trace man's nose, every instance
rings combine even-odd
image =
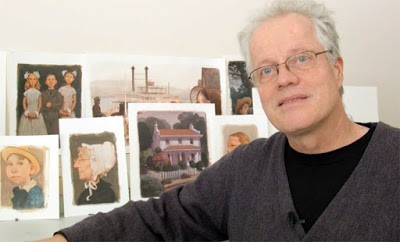
[[[279,86],[286,86],[292,84],[294,84],[298,82],[298,79],[289,68],[286,63],[282,63],[277,66],[277,82]],[[282,64],[283,66],[283,67],[281,66]]]

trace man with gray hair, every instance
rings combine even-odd
[[[146,201],[131,202],[107,214],[98,214],[56,233],[54,240],[172,240],[177,241],[198,240],[267,241],[295,241],[299,240],[314,241],[398,241],[400,237],[400,191],[399,186],[400,130],[383,123],[354,123],[347,117],[341,98],[343,79],[343,59],[340,54],[339,39],[330,11],[322,4],[312,1],[285,1],[277,0],[257,14],[238,36],[252,81],[258,89],[263,108],[268,118],[279,131],[267,139],[258,139],[248,144],[240,146],[201,173],[195,182],[164,193],[159,198]]]

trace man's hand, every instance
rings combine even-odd
[[[66,238],[63,236],[59,234],[57,234],[52,237],[36,241],[34,242],[67,242]]]

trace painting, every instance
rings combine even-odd
[[[246,69],[246,65],[245,61],[237,60],[227,60],[228,81],[229,97],[228,101],[230,109],[228,114],[237,115],[244,115],[253,114],[252,101],[252,89],[253,85],[249,79]]]
[[[39,138],[31,136],[0,136],[0,149],[1,159],[0,166],[1,170],[0,183],[0,220],[20,220],[43,219],[55,219],[59,218],[59,187],[58,136],[54,135],[46,135]]]
[[[5,135],[6,133],[6,116],[7,118],[6,109],[6,60],[6,56],[7,56],[6,52],[0,51],[0,101],[0,116],[1,114],[0,123],[0,135]]]
[[[62,170],[64,206],[64,217],[94,214],[98,212],[106,212],[122,205],[129,201],[128,180],[128,174],[125,151],[123,125],[123,119],[119,116],[114,117],[95,118],[63,119],[60,120],[60,130],[62,157]]]
[[[81,117],[82,109],[81,101],[82,95],[82,61],[80,55],[32,54],[15,54],[10,54],[7,65],[8,99],[10,101],[8,105],[10,112],[8,116],[9,120],[9,132],[13,135],[55,135],[59,134],[59,119],[73,118],[77,118]]]
[[[87,113],[88,116],[96,117],[113,116],[118,115],[124,117],[127,124],[128,103],[215,103],[215,114],[222,114],[225,109],[226,101],[226,80],[224,59],[218,58],[194,58],[186,57],[115,55],[100,55],[92,54],[87,56],[90,84],[90,100],[86,101],[92,105],[86,109],[91,113]],[[129,140],[128,129],[125,135]],[[129,145],[128,139],[125,145]]]
[[[137,200],[146,199],[152,197],[157,197],[163,192],[191,182],[196,179],[199,173],[214,163],[215,159],[210,148],[213,144],[213,140],[208,137],[212,132],[212,121],[215,114],[215,109],[214,104],[188,104],[176,103],[172,104],[162,103],[158,104],[150,103],[143,104],[133,103],[129,103],[129,119],[130,139],[134,145],[130,145],[130,170],[131,200]]]
[[[215,149],[214,153],[218,159],[227,154],[231,152],[240,145],[249,143],[254,140],[258,138],[264,138],[268,137],[268,126],[264,117],[257,115],[226,115],[222,116],[217,116],[214,118],[215,136],[220,138],[216,140]]]

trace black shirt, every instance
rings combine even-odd
[[[377,124],[375,123],[370,123],[366,124],[360,124],[370,128],[364,136],[351,144],[330,152],[318,154],[308,154],[300,153],[291,148],[287,140],[285,146],[285,164],[291,193],[299,219],[304,219],[305,223],[302,224],[305,231],[308,232],[312,226],[328,205],[338,192],[354,170],[362,156],[371,138]]]

